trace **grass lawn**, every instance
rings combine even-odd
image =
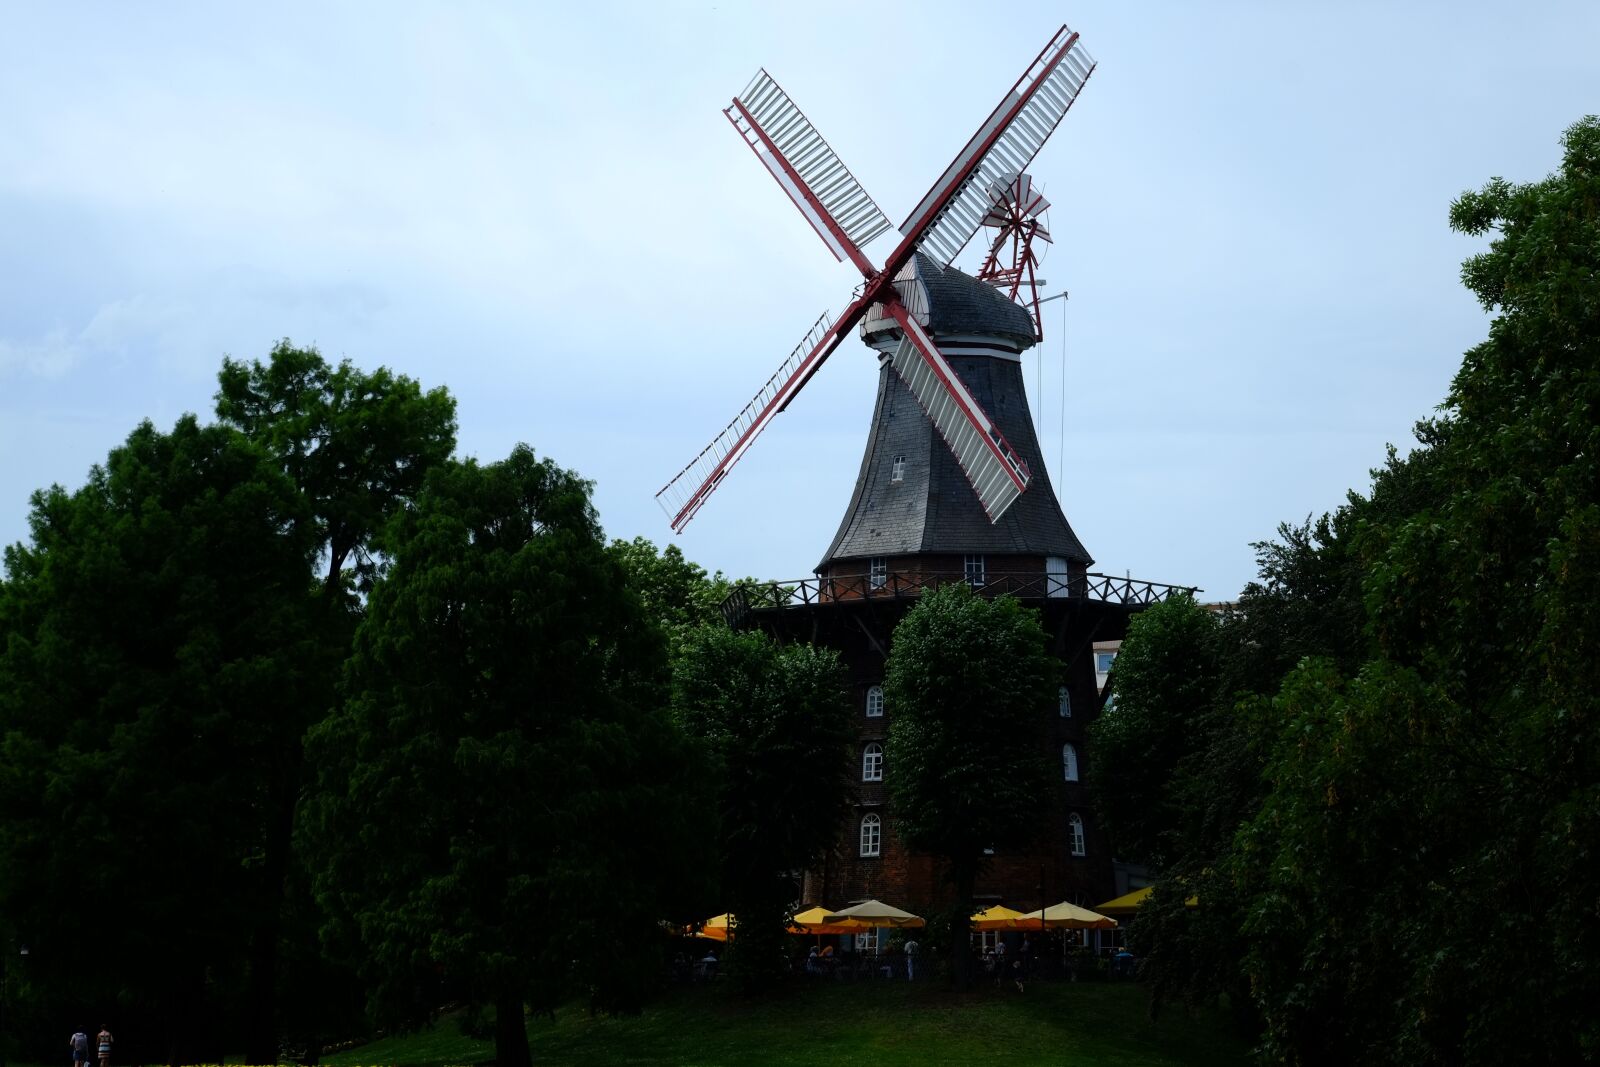
[[[1001,1063],[1136,1067],[1230,1067],[1246,1060],[1246,1046],[1229,1034],[1220,1014],[1170,1011],[1154,1026],[1147,1021],[1145,988],[1119,983],[1034,983],[1025,994],[987,989],[959,998],[935,983],[872,982],[860,984],[817,983],[762,1002],[748,1003],[722,987],[677,989],[635,1018],[590,1018],[581,1007],[565,1007],[554,1020],[531,1020],[529,1027],[534,1063],[544,1065],[698,1065],[702,1067],[864,1065],[876,1066]],[[386,1064],[421,1065],[476,1063],[493,1059],[492,1044],[462,1037],[448,1021],[427,1033],[389,1038],[326,1058],[333,1067]]]

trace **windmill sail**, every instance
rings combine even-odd
[[[669,517],[673,530],[681,531],[728,472],[777,413],[782,411],[826,358],[838,345],[843,335],[860,316],[854,304],[837,323],[830,325],[828,313],[824,312],[788,358],[721,433],[655,495],[657,501]]]
[[[990,183],[1023,172],[1070,107],[1096,65],[1075,34],[1064,25],[902,225],[901,232],[943,267],[951,263],[979,229],[992,202]]]
[[[951,450],[991,522],[997,521],[1026,488],[1030,477],[1028,467],[970,393],[929,336],[899,301],[886,305],[902,329],[902,337],[888,359]]]
[[[890,221],[796,105],[763,69],[724,113],[839,260],[850,259],[869,276],[877,272],[865,258],[860,248],[893,226]]]

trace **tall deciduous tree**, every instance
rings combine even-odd
[[[671,645],[676,648],[686,640],[691,631],[700,626],[722,622],[720,607],[735,585],[719,571],[711,573],[687,558],[675,544],[659,550],[649,539],[639,536],[630,541],[614,540],[609,548],[622,562],[630,577],[630,584],[641,599],[646,610],[665,629]]]
[[[794,895],[788,875],[817,859],[835,836],[845,805],[849,713],[843,673],[835,652],[805,644],[779,646],[761,633],[736,633],[718,625],[690,630],[674,658],[673,701],[676,718],[708,759],[723,898],[738,920],[734,962],[742,986],[751,992],[767,987],[782,970],[785,913]]]
[[[1103,824],[1121,859],[1160,867],[1170,851],[1181,850],[1182,841],[1174,842],[1184,812],[1170,785],[1182,759],[1205,744],[1199,740],[1201,723],[1216,697],[1218,669],[1216,643],[1217,617],[1184,595],[1146,609],[1130,620],[1128,638],[1115,664],[1116,703],[1090,727],[1096,757],[1086,776]]]
[[[305,571],[316,549],[303,499],[268,457],[231,429],[201,426],[187,415],[166,435],[145,422],[72,494],[58,486],[33,496],[32,544],[8,547],[0,608],[0,908],[31,944],[31,984],[58,1007],[86,1010],[116,1006],[139,1013],[146,1041],[130,1045],[129,1055],[175,1063],[209,1059],[223,1050],[218,1024],[227,1012],[225,976],[237,975],[245,964],[239,932],[276,905],[280,889],[260,863],[270,835],[260,813],[275,794],[274,771],[285,748],[298,745],[302,721],[291,709],[317,689],[306,665],[316,661]]]
[[[358,579],[371,578],[371,541],[417,494],[429,470],[449,457],[455,448],[455,401],[442,386],[425,392],[416,381],[383,368],[365,372],[346,360],[333,367],[315,348],[298,348],[285,339],[274,347],[267,362],[224,360],[215,404],[219,419],[245,433],[272,455],[304,496],[321,552],[322,583],[329,594],[340,592],[351,569]]]
[[[402,1022],[434,1006],[416,1001],[439,968],[474,1000],[496,1007],[496,1062],[513,1067],[529,1063],[523,1005],[550,1007],[558,995],[587,989],[600,1007],[634,1008],[656,969],[649,961],[663,904],[662,882],[674,879],[689,829],[681,820],[685,759],[662,706],[666,643],[626,584],[626,573],[602,541],[585,482],[521,446],[502,463],[453,463],[432,471],[414,509],[399,517],[385,542],[393,566],[374,589],[348,670],[347,701],[312,733],[320,784],[305,830],[317,854],[321,896],[360,938],[384,1016]]]
[[[984,862],[985,849],[1026,845],[1036,831],[1034,816],[1049,783],[1052,763],[1040,747],[1041,710],[1053,706],[1060,666],[1047,652],[1047,639],[1035,615],[1010,598],[983,599],[964,585],[950,584],[923,596],[896,628],[887,667],[884,698],[894,712],[885,753],[894,827],[905,845],[943,858],[957,898],[951,913],[951,950],[957,987],[965,987],[970,978],[969,925],[974,884]]]
[[[359,616],[360,603],[351,593],[370,584],[374,571],[372,544],[385,525],[418,494],[427,473],[453,453],[456,427],[454,399],[442,388],[424,391],[416,381],[382,367],[366,372],[347,360],[333,366],[314,348],[299,348],[283,339],[264,362],[223,361],[215,410],[224,424],[237,428],[268,453],[297,489],[304,504],[296,535],[312,539],[317,551],[308,585],[319,601],[316,641],[305,664],[318,686],[279,710],[283,721],[303,731],[324,715],[334,702],[334,688]],[[278,1053],[280,1023],[304,1031],[306,1020],[280,1020],[275,991],[285,978],[280,961],[286,900],[280,891],[280,906],[263,910],[251,927],[250,1017],[244,1029],[245,1053],[250,1062],[267,1062]],[[264,876],[287,890],[292,881],[292,828],[303,781],[303,752],[297,739],[274,755],[274,786],[262,813],[270,826],[261,859]],[[292,985],[304,986],[311,975],[292,975]]]
[[[1594,1000],[1600,985],[1600,915],[1592,905],[1600,868],[1588,843],[1600,838],[1600,460],[1600,180],[1600,120],[1589,118],[1566,132],[1561,170],[1542,181],[1518,187],[1498,179],[1452,206],[1451,225],[1468,234],[1498,233],[1488,250],[1466,262],[1462,278],[1495,318],[1486,341],[1468,353],[1439,416],[1418,426],[1419,448],[1376,472],[1369,497],[1354,497],[1307,537],[1264,555],[1264,585],[1247,598],[1224,654],[1216,708],[1232,724],[1184,759],[1260,771],[1220,833],[1188,835],[1163,872],[1166,884],[1133,931],[1151,950],[1161,987],[1247,988],[1264,1024],[1263,1053],[1273,1061],[1304,1065],[1355,1063],[1456,1064],[1589,1062],[1600,1052]],[[1179,760],[1174,808],[1198,778]],[[1184,893],[1200,894],[1194,919],[1181,916]],[[1232,672],[1228,659],[1254,664],[1260,672]],[[1235,981],[1215,966],[1232,952]]]

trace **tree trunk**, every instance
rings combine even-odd
[[[531,1057],[524,1016],[524,1003],[520,990],[503,990],[496,999],[495,1052],[497,1067],[531,1067]]]
[[[973,972],[970,939],[970,926],[976,870],[970,864],[958,863],[953,866],[952,875],[957,899],[950,915],[950,956],[952,968],[952,984],[956,991],[963,992],[971,988]]]
[[[244,1037],[246,1062],[253,1064],[277,1063],[279,1053],[276,984],[278,976],[285,889],[292,846],[292,834],[303,756],[297,739],[287,767],[274,792],[262,871],[262,910],[252,935],[250,948],[248,1006]]]

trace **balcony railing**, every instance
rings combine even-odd
[[[754,612],[868,601],[910,599],[949,583],[971,584],[983,596],[1009,595],[1024,600],[1072,599],[1145,607],[1184,593],[1192,595],[1199,589],[1092,573],[1074,577],[1036,573],[990,573],[981,584],[971,583],[963,573],[918,572],[823,577],[740,585],[722,602],[721,609],[728,624],[738,627]]]

